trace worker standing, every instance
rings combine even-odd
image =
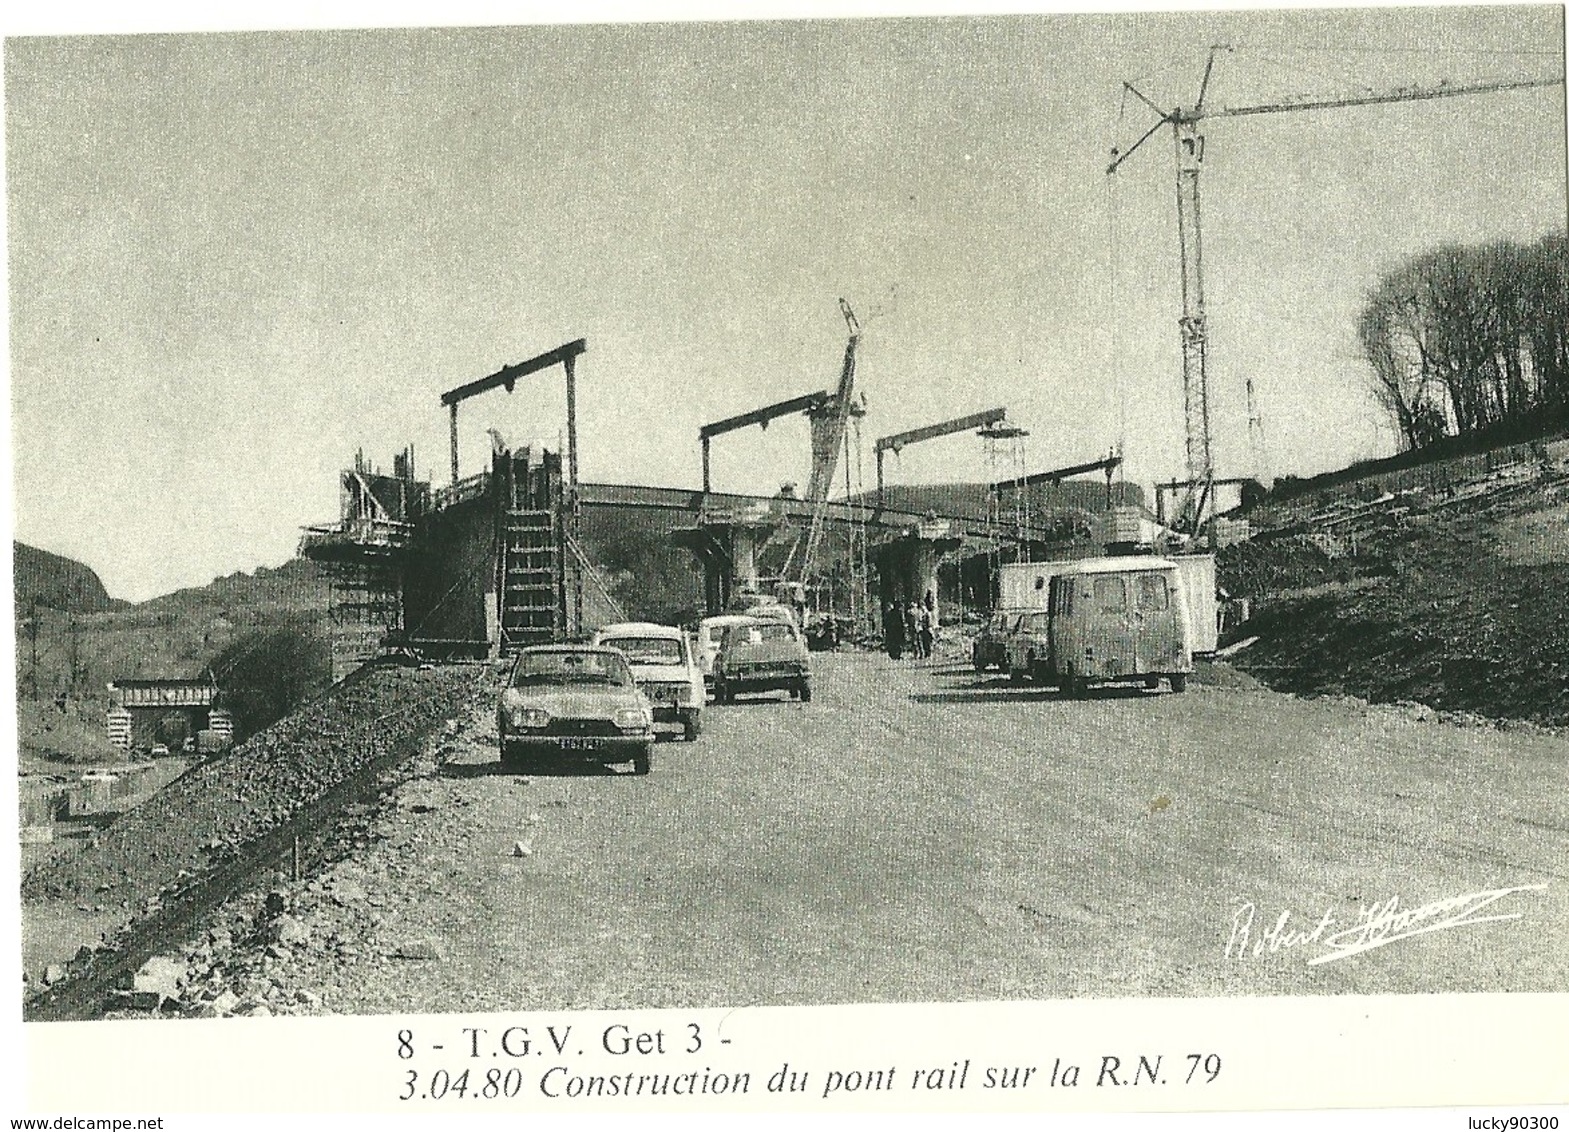
[[[883,627],[885,647],[891,659],[896,661],[901,659],[904,643],[904,631],[903,616],[896,602],[890,601],[883,609]]]
[[[924,658],[921,647],[920,624],[920,616],[917,604],[912,601],[904,608],[903,617],[905,637],[909,641],[913,657],[918,660]]]

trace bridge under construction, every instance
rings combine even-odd
[[[855,346],[861,330],[845,306],[851,332],[839,387],[715,422],[701,431],[704,489],[579,482],[577,474],[576,361],[588,346],[582,338],[443,394],[452,439],[449,483],[435,485],[418,477],[411,449],[396,455],[389,475],[359,456],[341,475],[339,519],[305,528],[300,551],[330,574],[335,676],[392,645],[447,658],[508,654],[531,644],[582,638],[599,625],[628,617],[595,555],[601,541],[588,533],[632,512],[662,525],[668,547],[687,552],[708,614],[736,608],[759,597],[782,598],[805,612],[832,615],[870,633],[886,603],[922,600],[989,606],[994,595],[987,568],[1004,561],[1093,551],[1085,527],[1020,503],[1035,486],[1093,472],[1106,473],[1105,508],[1124,498],[1110,482],[1120,457],[989,482],[973,504],[921,510],[889,505],[882,481],[882,453],[921,440],[973,429],[993,447],[998,436],[1019,437],[998,408],[878,441],[879,490],[856,493],[848,473],[842,498],[828,498],[838,458],[857,442],[865,398],[852,401]],[[566,453],[507,445],[493,429],[489,468],[460,477],[457,448],[458,408],[471,398],[560,365],[567,383]],[[788,488],[769,497],[713,491],[708,472],[709,443],[722,433],[791,413],[805,413],[813,423],[813,482],[804,498]]]

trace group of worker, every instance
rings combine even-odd
[[[902,607],[897,601],[888,602],[883,611],[883,630],[886,649],[890,658],[899,661],[907,649],[915,659],[929,658],[933,652],[937,619],[935,595],[928,589],[923,602],[912,601]]]

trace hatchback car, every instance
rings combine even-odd
[[[784,690],[805,703],[812,699],[810,657],[796,627],[790,621],[749,618],[746,623],[733,625],[726,629],[714,667],[714,687],[717,700],[722,703],[731,702],[737,694]]]
[[[638,622],[615,624],[601,628],[593,635],[594,646],[618,649],[626,657],[638,686],[652,705],[654,724],[679,726],[686,741],[694,741],[701,733],[701,713],[706,700],[706,686],[685,632],[677,627]]]
[[[1050,613],[1046,610],[1033,610],[1023,614],[1011,630],[1005,643],[1006,658],[1004,666],[1011,680],[1018,684],[1030,680],[1044,684],[1052,683],[1050,624]]]
[[[652,708],[636,683],[625,656],[614,649],[567,645],[530,647],[519,652],[499,700],[497,724],[502,766],[517,767],[528,760],[571,757],[604,764],[630,762],[636,774],[649,773],[654,739]]]
[[[695,634],[695,651],[706,685],[712,687],[714,665],[725,631],[732,625],[750,623],[752,619],[743,614],[723,614],[704,618],[698,623]]]
[[[1007,648],[1008,638],[1018,625],[1023,615],[1022,611],[1015,609],[1004,609],[996,612],[980,631],[972,645],[972,663],[976,672],[983,672],[990,668],[1007,668]]]

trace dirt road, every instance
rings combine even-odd
[[[1569,737],[1453,726],[1396,709],[1199,685],[1184,695],[1104,692],[1079,703],[941,665],[918,667],[868,655],[820,656],[813,704],[762,701],[710,708],[700,742],[659,744],[652,775],[501,775],[494,763],[493,721],[478,715],[443,768],[404,787],[363,851],[312,884],[295,911],[311,940],[267,961],[278,985],[336,1012],[922,1001],[1056,997],[1566,990],[1569,979]],[[1356,954],[1339,953],[1382,933],[1391,942]],[[1447,920],[1510,916],[1507,920],[1442,927]]]

